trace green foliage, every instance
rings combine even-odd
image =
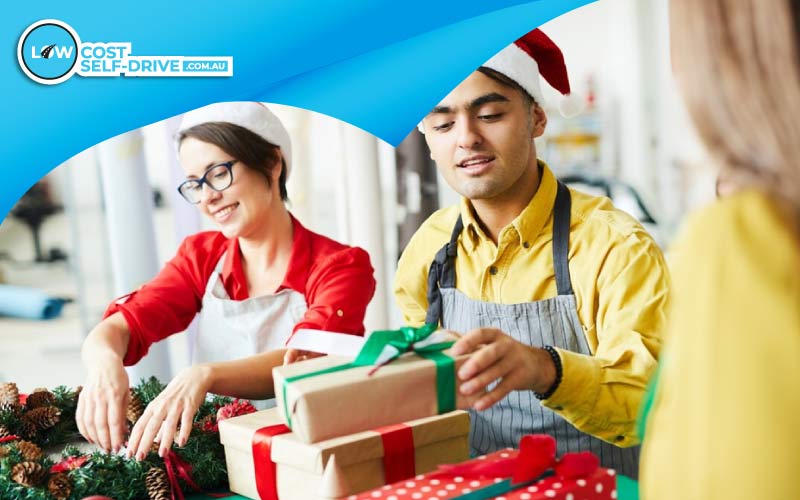
[[[94,452],[82,466],[66,472],[72,484],[71,500],[78,500],[91,495],[103,495],[119,500],[147,499],[144,476],[151,467],[164,467],[164,461],[155,453],[151,453],[141,462],[119,455]],[[173,446],[173,451],[192,466],[192,479],[203,489],[214,489],[227,485],[227,475],[223,448],[220,443],[218,433],[202,431],[195,426],[185,447]],[[64,459],[84,456],[76,446],[66,443],[80,438],[75,422],[75,412],[77,405],[77,392],[61,386],[54,389],[55,405],[61,412],[60,422],[54,427],[38,434],[32,441],[42,445],[66,445],[61,454]],[[26,487],[18,484],[11,479],[11,469],[23,459],[13,442],[0,445],[9,451],[5,456],[0,457],[0,500],[56,500],[48,491],[45,483],[39,487]],[[142,381],[131,389],[148,405],[166,386],[153,377]],[[195,422],[209,415],[215,415],[218,408],[231,402],[230,398],[215,396],[202,404],[195,417]],[[21,415],[12,411],[0,412],[0,423],[16,434],[20,427]],[[53,461],[46,457],[39,461],[47,470],[54,465]],[[181,481],[184,491],[189,491],[188,486]]]

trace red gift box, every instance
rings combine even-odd
[[[350,496],[347,500],[482,500],[494,498],[500,500],[604,500],[617,498],[615,470],[600,467],[596,456],[588,452],[564,454],[560,459],[555,459],[555,442],[552,437],[543,435],[524,436],[520,443],[520,450],[505,449],[459,464],[441,467],[436,471],[357,495]]]

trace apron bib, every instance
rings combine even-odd
[[[226,254],[222,255],[207,283],[200,314],[198,331],[195,339],[192,364],[241,359],[271,350],[282,349],[296,324],[301,320],[307,309],[305,297],[297,291],[285,289],[273,295],[254,297],[239,301],[231,300],[222,282],[220,275]],[[262,409],[269,406],[269,401],[252,401],[255,406]]]
[[[428,300],[430,304],[426,319],[427,323],[441,323],[443,328],[465,333],[476,328],[487,327],[499,328],[516,340],[527,345],[539,347],[549,345],[581,354],[591,355],[578,315],[575,295],[572,289],[568,266],[569,235],[571,202],[569,190],[559,182],[554,209],[553,244],[553,257],[558,295],[550,299],[516,304],[501,304],[471,299],[456,289],[455,257],[457,253],[458,239],[463,227],[460,215],[453,230],[450,242],[439,251],[431,265],[428,281]],[[522,435],[534,433],[548,434],[556,438],[559,455],[566,452],[591,451],[599,457],[602,465],[634,478],[638,476],[639,447],[620,448],[580,431],[557,413],[543,406],[531,391],[513,391],[492,407],[480,412],[470,409],[471,419],[470,444],[473,455],[482,455],[508,447],[516,447]]]

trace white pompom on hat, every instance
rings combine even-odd
[[[213,104],[187,112],[183,116],[176,139],[180,136],[182,132],[197,125],[210,122],[225,122],[240,126],[247,129],[260,136],[268,142],[279,147],[286,165],[286,178],[288,179],[291,169],[291,139],[286,129],[278,117],[267,108],[262,102],[223,102]]]

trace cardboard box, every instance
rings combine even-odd
[[[318,500],[344,497],[384,485],[384,449],[382,435],[373,430],[311,444],[302,443],[293,432],[272,437],[271,457],[276,466],[277,493],[281,500]],[[412,473],[417,475],[434,469],[440,464],[460,462],[468,458],[469,415],[462,411],[455,411],[448,414],[420,419],[406,423],[413,435],[414,453],[414,469]],[[220,437],[225,449],[231,491],[255,499],[259,498],[256,482],[252,443],[253,437],[258,429],[282,423],[277,408],[224,420],[219,423]],[[329,418],[350,413],[330,413]]]
[[[391,363],[376,369],[372,366],[357,367],[293,381],[286,386],[284,402],[284,381],[292,377],[346,364],[352,359],[339,356],[327,356],[289,365],[278,367],[273,370],[277,403],[284,421],[301,442],[313,443],[374,428],[431,416],[439,414],[437,395],[437,369],[434,362],[412,353],[406,353]],[[460,382],[456,379],[453,389],[457,409],[468,409],[482,394],[466,397],[460,394],[457,389]],[[469,355],[454,357],[455,371],[468,359]],[[346,419],[332,419],[329,415],[347,415]],[[288,412],[284,409],[288,403]]]

